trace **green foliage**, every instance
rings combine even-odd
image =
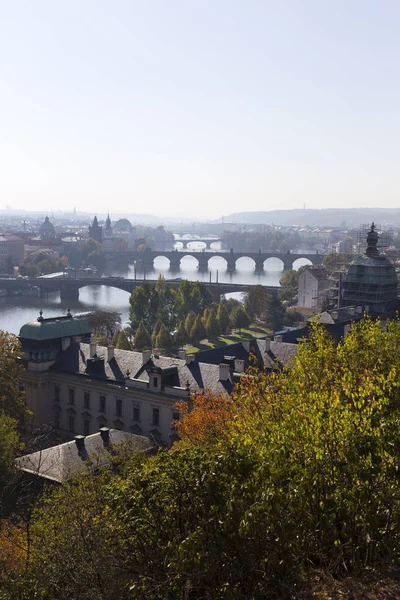
[[[18,422],[17,420],[10,417],[3,413],[0,413],[0,493],[0,507],[3,501],[2,492],[5,488],[5,484],[9,482],[11,474],[13,470],[13,465],[16,452],[19,446],[19,439],[17,430]]]
[[[298,282],[300,270],[289,269],[283,272],[279,282],[281,287],[278,294],[281,301],[286,300],[290,302],[290,303],[294,302],[298,294]]]
[[[157,341],[157,337],[161,327],[162,327],[163,324],[161,320],[159,319],[158,318],[154,326],[152,334],[152,343],[153,347],[157,347],[158,346]]]
[[[352,258],[352,254],[340,253],[330,253],[325,256],[323,260],[323,264],[328,270],[333,271],[341,269],[347,266],[351,262]]]
[[[301,343],[291,368],[271,374],[254,370],[241,383],[219,415],[219,404],[212,396],[203,404],[210,424],[198,437],[186,438],[171,450],[146,459],[121,461],[102,477],[89,475],[53,491],[49,499],[36,511],[31,530],[29,563],[19,570],[6,572],[8,598],[15,599],[68,597],[89,600],[108,597],[134,600],[263,598],[267,600],[313,597],[309,588],[310,570],[327,571],[337,576],[400,562],[400,428],[400,321],[388,322],[386,332],[380,323],[366,319],[357,324],[337,347],[322,326],[314,325],[309,340]],[[204,421],[195,409],[185,417],[202,428]]]
[[[21,375],[24,371],[23,366],[17,362],[21,351],[19,340],[16,336],[7,332],[0,331],[0,414],[4,414],[16,419],[22,423],[29,415],[25,403],[25,394],[20,388]]]
[[[233,308],[230,316],[230,320],[232,328],[237,329],[247,328],[250,323],[250,319],[243,307],[241,305]]]
[[[225,304],[221,302],[218,306],[217,317],[220,332],[222,333],[226,333],[229,327],[229,315],[227,310]]]
[[[121,323],[121,317],[120,313],[113,311],[96,310],[96,311],[91,312],[88,318],[88,324],[93,334],[97,340],[105,340],[107,345],[111,343],[116,346],[119,335]]]
[[[219,323],[215,314],[212,310],[207,319],[205,326],[205,328],[208,339],[211,339],[217,337],[221,332],[220,328]]]
[[[244,303],[245,309],[248,315],[253,319],[255,318],[261,321],[265,321],[265,317],[267,308],[268,293],[266,289],[261,285],[257,285],[249,287],[245,295]]]
[[[176,331],[174,335],[174,345],[181,347],[187,343],[189,342],[189,337],[185,327],[185,323],[181,320]]]
[[[267,327],[275,331],[282,329],[284,321],[285,315],[285,309],[280,300],[276,295],[268,294],[267,298],[266,309],[266,314],[265,323]]]
[[[161,324],[161,326],[157,335],[156,340],[156,346],[159,348],[168,350],[172,348],[173,344],[173,341],[169,331],[167,329],[164,324]]]
[[[195,319],[194,323],[190,331],[190,341],[195,344],[199,342],[206,337],[206,332],[203,324],[200,315],[197,315]]]
[[[185,329],[189,336],[190,337],[191,332],[196,320],[196,314],[192,311],[186,316],[185,323]]]
[[[132,348],[125,331],[121,330],[118,337],[117,343],[115,347],[118,349],[127,350],[131,350]]]
[[[144,322],[140,322],[135,335],[133,343],[133,348],[140,351],[152,348],[152,341],[148,332],[143,323]]]

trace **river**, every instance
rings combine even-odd
[[[74,313],[99,309],[119,311],[124,326],[129,318],[129,293],[118,289],[105,286],[90,286],[80,289],[79,301],[61,301],[59,292],[54,292],[45,299],[30,296],[10,297],[0,297],[0,329],[18,334],[22,325],[37,318],[42,308],[44,317],[65,315],[68,308]],[[247,257],[239,259],[235,273],[228,273],[225,260],[217,257],[210,259],[209,272],[199,272],[197,268],[197,261],[192,257],[186,256],[182,258],[180,271],[169,271],[169,261],[162,257],[155,259],[153,270],[146,270],[146,279],[156,279],[160,273],[167,279],[179,277],[193,281],[197,280],[207,282],[211,281],[228,282],[234,282],[252,285],[259,284],[273,286],[279,286],[279,280],[282,274],[282,263],[277,259],[267,259],[265,266],[266,270],[261,274],[255,274],[253,261]],[[118,266],[112,265],[105,270],[105,275],[119,276],[134,278],[136,269],[136,277],[141,279],[144,275],[143,271],[133,265],[125,266]],[[192,251],[204,248],[204,244],[192,242]],[[219,243],[215,242],[209,252],[214,252],[219,249]],[[309,261],[298,260],[296,266],[299,267]],[[176,246],[180,249],[181,245],[177,242]]]

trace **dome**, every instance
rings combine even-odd
[[[39,231],[42,238],[54,238],[55,236],[55,230],[54,226],[50,221],[47,215],[44,222],[41,226]]]
[[[44,341],[42,340],[61,339],[66,337],[81,336],[88,335],[90,330],[86,321],[79,319],[74,319],[70,313],[66,316],[55,317],[46,319],[42,317],[42,311],[40,311],[40,315],[36,321],[30,322],[22,326],[19,333],[19,338],[25,340]]]
[[[117,221],[114,225],[114,230],[121,231],[130,231],[132,230],[132,226],[129,220],[125,218],[122,218]]]
[[[349,266],[343,282],[343,305],[351,305],[360,304],[369,309],[372,314],[379,315],[384,315],[389,313],[394,307],[397,300],[397,277],[394,265],[390,261],[387,257],[379,253],[377,246],[378,236],[373,223],[371,229],[367,237],[367,248],[365,254],[356,258]]]

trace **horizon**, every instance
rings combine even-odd
[[[245,7],[238,1],[199,6],[175,0],[166,5],[159,0],[143,3],[120,0],[113,4],[92,0],[83,3],[73,0],[66,5],[40,0],[30,8],[19,1],[1,6],[0,45],[5,59],[0,70],[0,107],[3,117],[0,156],[4,170],[0,183],[1,207],[12,206],[14,210],[28,210],[32,206],[47,214],[63,207],[83,206],[88,214],[145,212],[162,218],[213,219],[247,210],[259,211],[331,208],[375,208],[379,199],[389,209],[399,205],[397,177],[400,91],[398,72],[400,6],[391,0],[383,5],[340,1],[327,7],[313,0],[300,5],[292,0],[279,4],[250,2]]]

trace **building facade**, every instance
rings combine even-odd
[[[305,270],[300,274],[298,284],[298,307],[316,310],[320,307],[325,292],[329,289],[331,282],[328,277],[326,270],[322,268],[310,268]]]

